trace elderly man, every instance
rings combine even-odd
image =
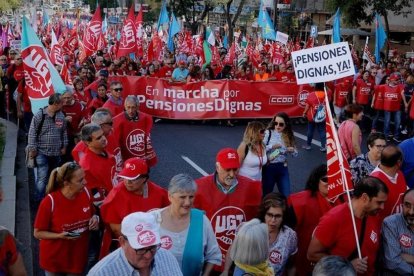
[[[402,203],[401,199],[404,193],[407,189],[407,185],[403,174],[400,170],[403,156],[401,150],[395,145],[387,145],[383,150],[381,154],[381,158],[380,163],[374,170],[370,175],[379,179],[386,185],[389,190],[388,199],[384,206],[384,210],[379,213],[382,219],[392,214],[402,212]]]
[[[126,96],[124,107],[125,111],[115,117],[114,118],[114,132],[117,142],[120,146],[123,161],[133,157],[138,157],[147,161],[149,167],[154,166],[157,162],[157,158],[152,146],[151,139],[151,131],[153,124],[152,117],[139,111],[139,102],[137,97],[133,95]]]
[[[119,147],[116,142],[113,133],[113,129],[112,127],[113,123],[112,116],[109,110],[104,108],[98,108],[95,112],[91,117],[91,122],[96,124],[100,126],[106,138],[108,143],[105,149],[110,154],[114,155],[116,161],[117,167],[117,171],[120,171],[122,167],[122,159]],[[75,147],[72,151],[72,156],[75,161],[78,162],[84,154],[86,152],[87,146],[83,141],[79,141]]]
[[[61,111],[62,107],[61,94],[54,94],[49,97],[48,106],[39,110],[34,116],[30,125],[28,136],[28,143],[27,150],[30,158],[35,159],[37,176],[35,182],[34,200],[39,203],[44,196],[46,184],[47,184],[50,173],[54,168],[58,167],[61,161],[61,156],[65,154],[68,143],[66,122],[64,115]]]
[[[357,273],[367,275],[374,275],[376,258],[379,248],[381,223],[376,216],[380,210],[384,209],[384,205],[387,199],[388,189],[386,185],[379,179],[372,177],[365,177],[359,184],[355,186],[354,195],[350,203],[344,203],[332,209],[322,217],[318,225],[315,229],[307,254],[309,260],[313,262],[317,262],[322,258],[329,255],[337,255],[349,259]],[[362,259],[358,258],[356,247],[356,243],[352,220],[356,221],[355,222],[361,248]],[[353,219],[351,216],[350,207],[353,211]]]
[[[87,182],[87,188],[92,193],[94,204],[99,207],[102,204],[103,200],[117,183],[116,172],[115,168],[116,164],[114,156],[110,154],[106,151],[107,141],[103,131],[99,125],[91,123],[84,126],[81,131],[81,139],[87,146],[85,153],[80,160],[80,164],[85,172],[85,178]]]
[[[414,235],[414,189],[410,189],[405,192],[402,199],[403,207],[403,213],[394,214],[386,218],[383,223],[382,231],[384,254],[383,258],[384,268],[388,270],[393,275],[414,275],[414,247],[413,243]]]
[[[109,194],[101,206],[101,213],[103,221],[111,228],[107,230],[106,239],[102,246],[101,253],[101,257],[106,255],[109,250],[109,241],[113,235],[117,239],[121,234],[121,222],[124,217],[131,213],[141,211],[143,212],[168,206],[170,203],[168,199],[167,191],[157,185],[149,180],[149,170],[145,160],[136,157],[127,159],[122,170],[117,176],[123,179]]]
[[[196,180],[198,186],[194,202],[194,207],[204,210],[207,216],[210,220],[222,253],[222,264],[214,268],[215,271],[223,271],[227,252],[231,244],[235,237],[236,230],[240,224],[255,217],[261,201],[262,192],[261,183],[253,181],[245,177],[238,175],[240,164],[239,157],[236,150],[231,148],[224,148],[217,153],[216,160],[216,173]],[[226,266],[226,270],[230,269]]]
[[[88,273],[89,276],[107,276],[120,275],[161,276],[178,276],[183,275],[175,258],[171,253],[164,249],[160,248],[161,240],[159,227],[154,215],[148,213],[136,212],[127,216],[122,220],[121,229],[121,234],[119,238],[120,248],[116,250],[96,264]]]
[[[174,69],[173,74],[172,72],[171,80],[174,82],[181,82],[185,83],[188,75],[189,74],[189,70],[186,67],[186,63],[184,60],[180,60],[178,63],[178,67]]]
[[[103,106],[105,108],[109,109],[113,117],[114,117],[119,114],[123,111],[123,100],[121,96],[122,95],[123,87],[120,81],[113,81],[110,85],[110,95],[108,99]]]

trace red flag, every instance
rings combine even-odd
[[[326,143],[327,151],[328,182],[328,200],[335,201],[341,194],[346,193],[346,187],[348,187],[348,190],[353,189],[351,173],[350,170],[349,165],[341,149],[337,135],[335,126],[329,104],[327,95],[325,95],[326,112],[326,119],[327,145]]]
[[[72,80],[70,76],[68,68],[66,63],[64,63],[61,70],[60,75],[65,84],[69,84],[72,85]]]
[[[147,49],[147,53],[146,60],[148,62],[152,62],[154,58],[154,46],[153,39],[152,39],[149,44]]]
[[[65,40],[62,46],[64,53],[69,54],[73,53],[78,47],[78,38],[76,28],[74,28],[71,32],[70,36],[66,39]]]
[[[102,31],[102,22],[101,13],[99,5],[98,5],[96,10],[90,22],[89,23],[87,28],[85,29],[82,41],[83,47],[82,46],[83,52],[84,53],[81,53],[80,57],[85,58],[92,55],[93,54],[97,51],[98,47],[98,43],[99,37]],[[80,59],[81,62],[84,59]]]
[[[129,12],[127,18],[125,19],[121,34],[121,38],[119,42],[119,45],[116,57],[118,58],[122,56],[125,56],[131,53],[135,53],[136,51],[136,28],[134,20],[134,5],[132,5],[129,10]]]
[[[52,34],[52,39],[50,53],[50,59],[53,65],[54,64],[61,65],[61,67],[64,63],[63,57],[62,54],[62,48],[56,38],[54,31],[52,30],[51,36]]]
[[[144,53],[143,48],[143,37],[144,33],[143,22],[143,16],[142,5],[140,9],[140,10],[135,20],[136,32],[136,56],[139,57],[143,57]]]
[[[235,57],[235,51],[236,47],[235,46],[235,42],[233,42],[229,50],[224,59],[224,64],[228,64],[233,65],[233,64]]]
[[[102,50],[106,48],[107,46],[107,42],[103,33],[101,32],[100,36],[99,37],[98,43],[97,50]]]
[[[205,62],[205,58],[203,45],[203,41],[204,41],[202,36],[200,35],[199,34],[196,38],[196,40],[193,51],[195,54],[195,55],[199,57],[199,63],[204,64]]]
[[[305,46],[306,49],[311,48],[315,47],[314,46],[314,38],[309,36]]]

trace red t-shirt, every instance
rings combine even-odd
[[[90,92],[85,90],[84,92],[83,90],[84,95],[80,94],[79,92],[75,92],[73,95],[75,99],[86,106],[88,106],[89,103],[92,99],[92,95],[91,97]]]
[[[306,102],[309,106],[309,108],[307,112],[307,118],[309,122],[313,122],[314,121],[314,117],[318,108],[319,104],[321,104],[325,105],[325,93],[322,91],[320,91],[310,92],[306,100]]]
[[[114,126],[114,134],[121,150],[122,160],[126,160],[133,157],[138,157],[147,160],[148,166],[153,167],[157,162],[157,157],[153,149],[150,134],[153,124],[151,116],[141,112],[138,112],[138,120],[128,120],[124,112],[113,118]]]
[[[215,266],[215,270],[223,271],[224,267],[225,259],[226,254],[235,237],[236,229],[244,222],[256,217],[261,200],[262,194],[261,182],[254,181],[240,175],[237,177],[238,183],[234,191],[225,195],[217,186],[214,174],[196,180],[198,188],[195,196],[194,207],[205,211],[207,216],[210,220],[222,254],[222,262],[221,266]]]
[[[319,192],[316,192],[315,196],[310,195],[312,191],[306,190],[290,195],[288,198],[288,204],[293,207],[296,219],[296,225],[294,228],[299,238],[298,247],[298,251],[295,255],[296,271],[297,275],[301,276],[305,276],[312,272],[313,268],[310,261],[307,258],[307,253],[314,229],[318,224],[321,217],[332,208],[339,203],[339,199],[333,204],[329,203],[326,199],[321,196]]]
[[[346,259],[353,253],[356,248],[356,241],[353,228],[351,215],[348,203],[344,203],[328,211],[321,219],[314,233],[314,238],[318,239],[325,248],[329,249],[329,254],[340,256]],[[365,275],[374,275],[376,258],[380,244],[380,236],[381,222],[378,216],[368,216],[366,219],[366,225],[363,242],[361,246],[361,251],[362,257],[368,256],[368,271]],[[356,217],[355,220],[358,236],[359,238],[362,224],[362,220]]]
[[[44,239],[40,240],[39,251],[40,268],[55,273],[61,272],[79,274],[83,272],[88,258],[89,232],[89,221],[94,213],[94,208],[91,202],[91,199],[86,189],[72,199],[68,199],[62,194],[60,190],[53,192],[45,197],[41,202],[35,219],[34,228],[43,231],[48,231],[58,233],[65,231],[72,231],[81,233],[81,235],[77,240],[54,239]]]
[[[110,98],[104,103],[105,104],[101,107],[109,109],[112,115],[112,117],[114,117],[122,112],[123,112],[124,108],[123,103],[122,105],[123,101],[124,100],[120,100],[120,104],[117,104],[110,99],[112,98]]]
[[[112,224],[120,224],[125,216],[134,212],[144,212],[165,207],[170,204],[167,191],[150,181],[147,182],[148,186],[148,197],[144,198],[143,196],[132,193],[127,190],[123,181],[121,181],[109,194],[105,199],[101,207],[101,216],[105,223]]]
[[[24,81],[20,81],[17,88],[17,92],[21,94],[22,94],[23,98],[22,97],[23,103],[23,111],[26,112],[32,112],[31,108],[31,104],[25,84],[25,82]]]
[[[73,105],[69,106],[66,105],[62,106],[62,111],[65,115],[65,117],[67,116],[71,116],[72,118],[71,122],[67,122],[67,127],[68,135],[73,136],[77,135],[80,131],[80,129],[79,125],[82,119],[86,117],[88,115],[85,108],[80,102],[74,101]]]
[[[403,195],[408,188],[406,182],[404,175],[400,169],[397,173],[398,174],[396,183],[392,183],[388,177],[386,176],[384,172],[377,168],[369,175],[380,179],[386,185],[389,190],[388,196],[386,201],[384,205],[384,209],[380,211],[379,215],[382,218],[381,221],[386,217],[393,214],[398,213],[402,213],[403,209],[402,200]]]
[[[369,98],[371,95],[374,85],[375,84],[368,81],[366,82],[362,79],[357,79],[355,83],[356,89],[356,103],[358,104],[365,105],[369,103]]]
[[[174,68],[166,66],[163,66],[163,67],[159,69],[158,73],[158,77],[161,78],[171,78],[173,70],[174,70]]]
[[[12,234],[6,229],[0,226],[0,275],[8,275],[9,267],[13,265],[17,260],[19,253],[17,250],[16,246],[16,242]]]
[[[80,160],[79,165],[84,169],[85,173],[85,179],[87,182],[86,186],[91,193],[95,201],[99,202],[103,200],[105,196],[109,194],[113,187],[117,184],[116,163],[114,156],[108,153],[106,157],[102,155],[98,155],[86,148],[84,156]]]
[[[350,87],[349,83],[344,82],[341,82],[336,84],[335,83],[335,87],[334,91],[335,95],[335,100],[334,105],[341,108],[346,106],[348,102],[348,97],[350,90],[351,92],[351,85]]]

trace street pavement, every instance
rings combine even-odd
[[[154,148],[158,156],[158,164],[150,171],[150,179],[161,186],[166,188],[171,178],[175,175],[181,173],[187,173],[195,179],[214,172],[215,168],[215,157],[217,152],[224,147],[230,147],[237,148],[242,140],[245,127],[250,120],[240,120],[236,122],[234,127],[227,127],[224,120],[223,125],[219,125],[217,120],[211,120],[204,123],[200,121],[177,121],[161,119],[157,119],[152,131],[152,139]],[[21,242],[24,259],[27,265],[33,262],[33,275],[44,275],[38,265],[38,241],[33,238],[33,223],[36,212],[35,207],[29,204],[30,189],[33,185],[33,177],[24,166],[24,155],[25,139],[24,134],[20,131],[17,159],[17,202],[16,235]],[[312,169],[322,163],[326,163],[326,155],[319,150],[320,144],[318,135],[315,130],[312,150],[306,151],[301,148],[306,142],[306,133],[307,125],[303,123],[294,123],[293,128],[299,153],[298,158],[289,157],[288,160],[292,192],[296,192],[304,189],[308,175]],[[364,152],[367,149],[362,142]],[[262,120],[266,125],[269,120]]]

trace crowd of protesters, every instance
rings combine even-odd
[[[256,68],[248,61],[237,67],[216,60],[206,67],[198,66],[196,57],[168,56],[161,63],[157,61],[146,64],[123,57],[115,61],[102,52],[80,64],[65,56],[72,80],[65,93],[50,96],[47,106],[33,114],[25,87],[22,61],[18,51],[6,49],[0,58],[3,93],[6,88],[11,92],[8,101],[8,112],[13,112],[21,119],[28,134],[27,157],[33,161],[36,174],[33,200],[38,207],[34,227],[34,235],[40,242],[39,263],[47,275],[122,275],[136,271],[141,275],[246,275],[308,275],[316,262],[321,261],[318,269],[323,270],[328,255],[336,255],[343,258],[331,260],[334,264],[347,266],[349,275],[361,274],[372,275],[381,271],[400,274],[414,274],[414,244],[414,193],[407,183],[414,168],[404,168],[407,154],[397,146],[388,142],[399,143],[403,136],[414,136],[412,95],[414,91],[413,61],[398,58],[381,66],[372,66],[366,71],[366,64],[353,76],[326,84],[345,157],[350,163],[354,189],[352,201],[343,196],[332,202],[328,197],[328,173],[326,165],[317,166],[310,174],[304,191],[291,194],[287,155],[298,156],[289,116],[279,109],[267,126],[256,120],[248,124],[238,149],[224,148],[216,154],[215,173],[195,180],[183,173],[172,178],[167,191],[150,180],[150,168],[157,165],[158,157],[151,141],[152,117],[139,110],[139,101],[135,96],[123,94],[123,83],[109,80],[110,76],[143,76],[161,78],[177,83],[186,83],[221,79],[296,82],[291,62],[272,65],[266,52],[262,53],[262,63]],[[321,139],[321,153],[326,151],[325,120],[315,120],[318,106],[324,102],[323,86],[317,84],[307,100],[304,115],[308,121],[308,142],[304,149],[310,151],[314,128],[318,129]],[[7,248],[1,246],[0,257],[13,256],[0,264],[0,271],[13,271],[20,257],[10,241]],[[367,141],[368,153],[362,153],[361,134],[370,133]],[[378,118],[384,114],[383,133],[379,131]],[[361,246],[361,256],[356,248],[356,237]],[[357,238],[352,228],[355,219]]]

